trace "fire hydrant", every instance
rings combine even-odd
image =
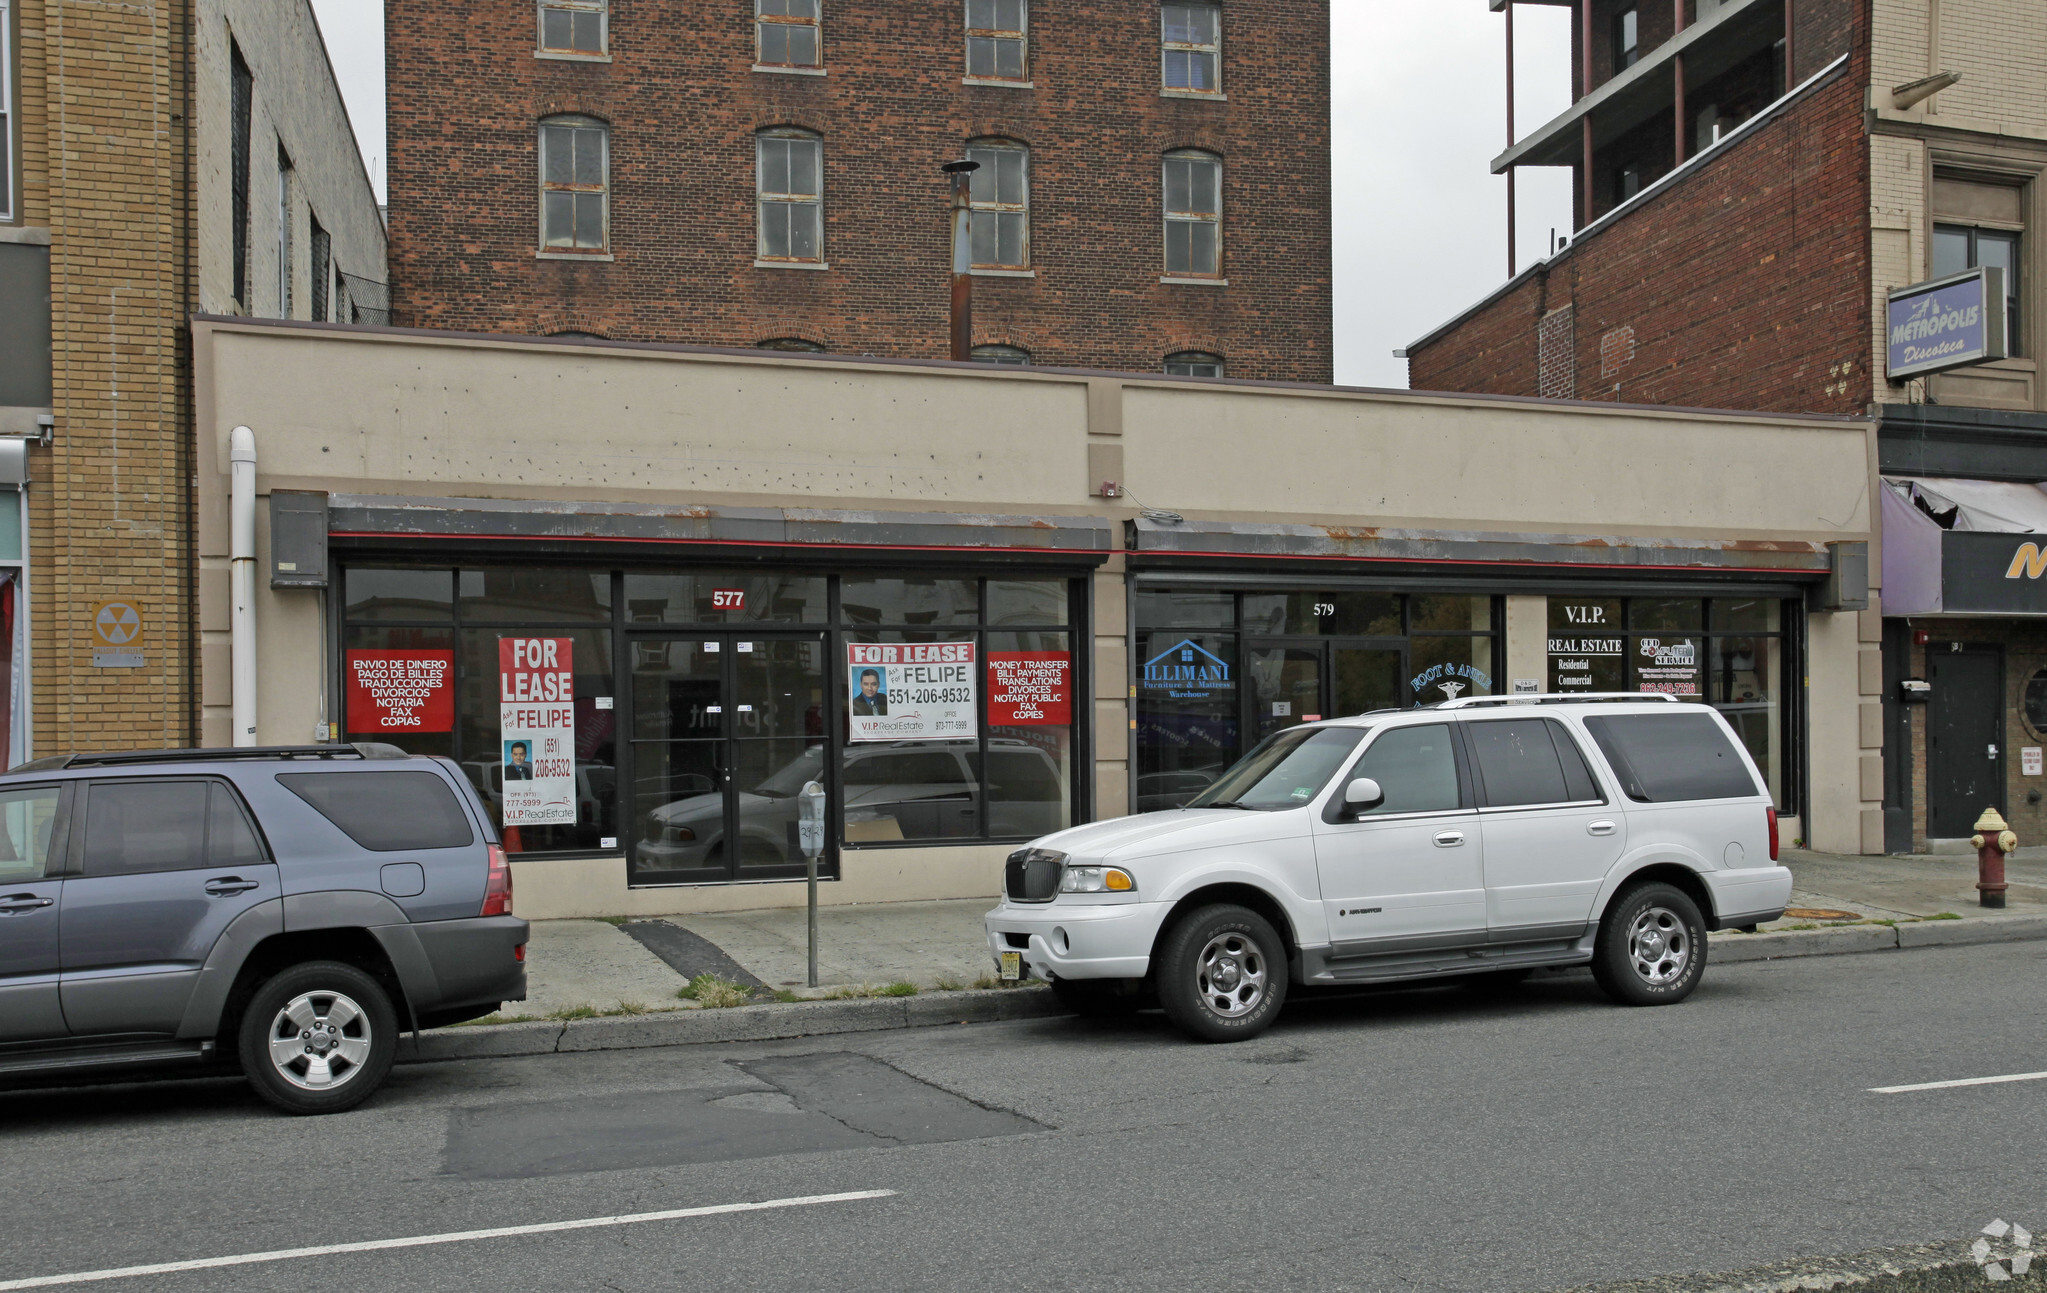
[[[2017,848],[2016,836],[1995,808],[1988,807],[1975,824],[1971,843],[1978,850],[1979,878],[1977,886],[1980,906],[1987,908],[2005,908],[2007,887],[2005,867],[2006,856]]]

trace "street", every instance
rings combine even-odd
[[[2045,943],[1719,965],[1684,1006],[1633,1010],[1610,1006],[1581,973],[1491,993],[1447,987],[1296,1001],[1269,1034],[1245,1046],[1192,1046],[1152,1014],[1123,1024],[1054,1019],[749,1045],[703,1046],[400,1067],[369,1106],[334,1118],[284,1119],[230,1080],[0,1095],[0,1212],[13,1220],[0,1247],[0,1283],[143,1264],[852,1192],[895,1193],[781,1208],[227,1266],[77,1285],[127,1289],[644,1289],[1257,1288],[1538,1290],[1967,1236],[1994,1217],[2047,1224],[2039,1151],[2047,1125],[2047,1083],[2036,1081],[1886,1094],[1868,1088],[2039,1071]]]

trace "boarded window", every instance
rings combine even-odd
[[[470,821],[449,785],[434,773],[422,771],[365,771],[279,774],[277,780],[365,849],[375,851],[398,851],[468,846],[475,840]]]

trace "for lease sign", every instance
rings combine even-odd
[[[576,816],[572,638],[500,637],[500,721],[502,793],[502,824],[507,825],[573,824]]]
[[[956,739],[976,736],[978,692],[974,641],[888,644],[847,643],[849,739],[856,741]]]

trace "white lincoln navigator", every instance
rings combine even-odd
[[[1707,930],[1749,926],[1782,915],[1792,877],[1778,862],[1776,813],[1752,762],[1720,713],[1660,696],[1582,694],[1476,698],[1296,726],[1272,735],[1185,807],[1080,826],[1045,837],[1007,859],[1004,899],[984,923],[1001,974],[1044,978],[1077,1013],[1106,1014],[1134,1008],[1152,994],[1179,1028],[1204,1041],[1244,1040],[1271,1025],[1291,984],[1336,985],[1478,974],[1517,979],[1537,967],[1588,964],[1601,987],[1619,1002],[1641,1005],[1677,1003],[1694,989],[1705,966]]]

